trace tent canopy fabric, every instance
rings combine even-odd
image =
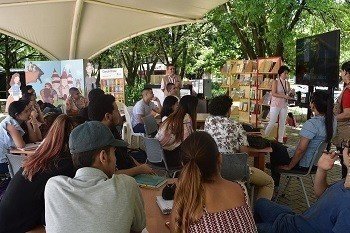
[[[91,59],[110,47],[126,40],[144,33],[167,27],[172,26],[195,22],[202,19],[205,14],[212,9],[226,2],[228,0],[101,0],[97,1],[89,0],[0,0],[0,33],[6,34],[22,41],[32,46],[37,49],[49,58],[55,60],[86,58]]]

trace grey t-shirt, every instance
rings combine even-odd
[[[148,103],[150,104],[148,106],[142,99],[138,101],[133,108],[132,121],[132,127],[136,126],[137,124],[142,123],[141,117],[144,117],[150,114],[151,114],[152,110],[156,108],[157,106],[152,102]]]
[[[78,170],[74,178],[70,178],[66,176],[57,176],[49,179],[45,188],[45,208],[46,232],[53,233],[69,233],[76,232],[93,233],[97,232],[112,233],[130,233],[130,230],[137,231],[142,231],[146,226],[146,221],[143,200],[138,186],[133,178],[125,175],[114,175],[110,178],[101,170],[89,167],[85,167]]]

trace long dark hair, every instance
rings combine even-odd
[[[163,106],[161,112],[161,118],[163,118],[165,116],[169,116],[173,111],[173,106],[178,102],[178,98],[174,96],[168,96],[164,99]]]
[[[35,152],[34,154],[27,156],[24,162],[23,167],[23,171],[24,175],[27,179],[31,181],[35,174],[42,172],[50,168],[50,166],[58,157],[63,156],[64,152],[68,153],[69,149],[68,144],[69,136],[71,132],[75,127],[84,122],[84,119],[78,116],[70,117],[66,115],[62,114],[56,118],[49,130],[47,134],[45,139]]]
[[[193,129],[196,129],[197,112],[196,111],[198,100],[196,97],[188,95],[184,96],[180,99],[180,100],[178,109],[169,116],[164,122],[166,129],[173,133],[175,136],[175,141],[177,142],[182,140],[183,138],[184,127],[183,122],[184,118],[186,114],[189,114],[191,118],[192,124]]]
[[[181,150],[180,154],[184,166],[181,173],[176,190],[174,201],[175,228],[175,232],[187,232],[189,225],[195,222],[199,219],[201,213],[204,205],[204,192],[203,183],[211,182],[213,178],[219,171],[219,153],[217,145],[212,137],[207,133],[202,131],[192,133],[181,145]]]
[[[17,119],[17,116],[22,113],[29,103],[29,101],[25,100],[20,100],[12,102],[9,106],[8,112],[11,117],[15,119]]]
[[[324,114],[325,116],[326,136],[326,142],[330,142],[333,136],[333,123],[334,119],[333,110],[333,99],[330,97],[333,96],[329,92],[321,90],[316,90],[313,94],[311,99],[311,103],[313,103],[316,109],[320,114]]]

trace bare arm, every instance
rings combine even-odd
[[[289,170],[290,170],[298,164],[298,163],[304,155],[304,154],[307,149],[310,139],[306,138],[301,136],[301,138],[297,147],[295,153],[292,158],[291,162],[287,165],[283,165],[279,166],[280,169]]]
[[[118,170],[114,173],[119,174],[125,174],[131,176],[133,176],[141,174],[154,174],[154,172],[151,167],[150,168],[147,164],[143,164],[129,169]]]
[[[318,197],[320,197],[328,187],[329,186],[326,179],[327,177],[327,171],[333,168],[334,163],[336,159],[336,154],[333,152],[332,154],[324,153],[321,157],[318,162],[318,168],[315,177],[314,185],[315,195]]]
[[[15,144],[17,148],[23,148],[25,147],[25,143],[21,135],[17,129],[12,125],[8,124],[10,125],[7,125],[7,130],[9,133]]]
[[[344,111],[343,112],[337,115],[336,118],[337,121],[346,121],[350,119],[350,108],[346,108],[342,110]]]
[[[35,119],[35,121],[26,121],[27,128],[29,137],[29,141],[31,142],[35,142],[43,140],[42,139],[41,132],[38,125],[38,123]]]

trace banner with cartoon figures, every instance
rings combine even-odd
[[[81,59],[79,60],[49,61],[29,61],[25,63],[25,69],[26,85],[32,85],[34,89],[37,94],[37,99],[40,99],[44,102],[50,103],[56,105],[60,104],[64,104],[69,95],[69,90],[72,86],[78,88],[83,95],[87,94],[86,92],[92,90],[85,87],[85,78],[90,77],[89,75],[84,68],[88,62]]]

